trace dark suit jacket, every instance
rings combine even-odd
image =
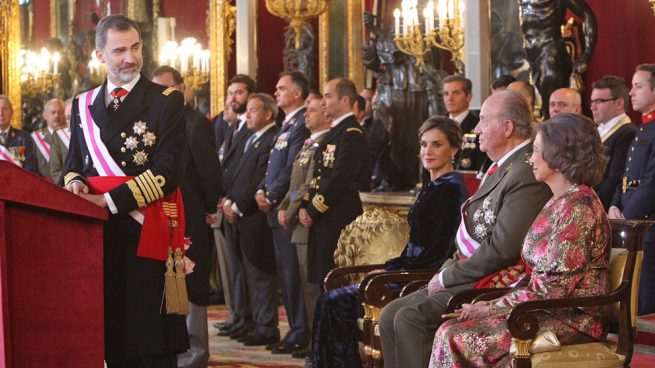
[[[256,191],[265,176],[269,156],[276,135],[279,130],[278,126],[273,126],[252,142],[251,146],[241,157],[235,169],[234,181],[227,197],[234,202],[243,215],[240,219],[239,228],[240,244],[249,260],[256,268],[271,274],[275,274],[276,269],[271,230],[266,221],[266,215],[259,210],[255,198]]]
[[[609,209],[613,197],[622,179],[625,168],[628,151],[637,131],[637,127],[633,123],[628,123],[619,128],[603,142],[605,147],[605,151],[609,158],[602,180],[596,189],[596,191],[606,211]],[[626,116],[627,121],[630,122],[630,118]]]
[[[444,263],[442,279],[447,288],[463,285],[465,289],[472,287],[473,283],[497,271],[516,264],[520,256],[524,238],[532,223],[552,194],[546,185],[535,180],[532,168],[527,162],[532,150],[532,145],[528,144],[517,151],[504,162],[493,175],[488,176],[477,191],[467,202],[463,208],[464,223],[468,232],[481,245],[474,254],[465,260],[460,260],[456,255],[454,260]],[[483,208],[485,200],[495,216],[495,223],[488,226],[484,234],[476,234],[475,212]]]
[[[216,206],[222,190],[222,169],[216,152],[211,122],[201,114],[196,111],[187,104],[184,109],[184,115],[186,122],[185,130],[187,142],[184,163],[184,172],[181,178],[180,185],[184,200],[185,224],[186,236],[190,238],[192,243],[186,254],[195,264],[194,271],[186,277],[188,292],[190,301],[197,305],[204,306],[209,305],[209,293],[210,249],[208,226],[205,220],[205,213],[216,213]]]
[[[229,148],[230,140],[232,136],[233,131],[236,127],[236,123],[231,125],[223,119],[223,111],[220,114],[216,116],[213,122],[214,127],[215,141],[215,145],[216,149],[219,154],[219,157],[224,156]]]
[[[464,148],[457,157],[455,168],[458,170],[468,170],[479,171],[488,155],[480,151],[479,144],[479,137],[476,136],[474,142],[469,142],[469,144],[474,144],[475,148]],[[479,121],[479,117],[472,112],[469,111],[469,113],[460,125],[463,134],[474,134],[474,130]]]
[[[231,190],[236,168],[243,154],[244,146],[249,137],[253,134],[247,127],[246,123],[244,122],[241,128],[230,140],[229,147],[224,154],[223,163],[223,189],[227,194]],[[238,129],[238,125],[234,125],[234,129]],[[240,124],[238,122],[234,124]]]
[[[160,311],[164,286],[165,263],[150,259],[137,257],[137,247],[142,227],[127,213],[138,208],[136,196],[127,183],[108,191],[118,210],[117,214],[111,215],[104,228],[105,360],[121,361],[168,352],[178,352],[188,349],[188,340],[184,316],[178,315],[162,316]],[[105,106],[105,82],[89,109],[90,113],[100,130],[100,137],[114,160],[128,176],[138,176],[146,181],[148,170],[156,177],[161,176],[165,184],[160,188],[165,196],[174,191],[178,186],[185,144],[183,107],[183,94],[150,81],[142,74],[140,79],[115,112],[110,117]],[[79,104],[77,97],[73,103],[71,122],[72,133],[65,173],[66,184],[72,180],[86,181],[86,177],[99,176],[88,151],[81,125]],[[145,134],[136,132],[135,126],[136,122],[145,123],[147,132],[155,135],[151,146],[144,143]],[[133,155],[140,151],[147,155],[147,160],[138,165]],[[129,149],[126,145],[126,139],[133,136],[137,143],[136,149]],[[132,178],[133,188],[143,189]]]
[[[341,230],[362,213],[362,206],[359,196],[358,189],[361,183],[370,180],[367,176],[368,158],[368,148],[365,134],[362,128],[353,116],[349,116],[334,127],[324,136],[314,154],[315,163],[313,176],[314,180],[300,206],[306,208],[310,217],[315,221],[310,229],[308,255],[308,278],[310,282],[321,283],[326,274],[335,266],[333,256]]]
[[[26,170],[38,175],[39,175],[36,148],[32,139],[29,133],[10,127],[8,131],[5,146],[11,153],[21,161],[22,167]]]
[[[269,156],[268,165],[265,178],[259,188],[264,191],[267,198],[274,209],[281,202],[288,190],[291,177],[291,173],[294,159],[302,147],[306,139],[310,136],[310,131],[305,127],[304,113],[307,109],[303,108],[292,117],[286,125],[281,128],[274,139],[274,144]],[[272,227],[276,227],[280,226],[277,219],[277,211],[271,210],[267,215],[268,224]]]

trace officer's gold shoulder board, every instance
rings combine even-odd
[[[362,130],[358,128],[357,128],[352,127],[347,129],[347,132],[353,132],[351,131],[357,132],[361,134],[363,134]]]
[[[169,87],[163,91],[162,94],[166,96],[167,96],[174,91],[175,91],[175,88],[171,87]]]

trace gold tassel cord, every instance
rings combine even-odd
[[[166,262],[165,282],[164,289],[165,313],[168,314],[177,314],[180,308],[177,286],[176,281],[176,276],[174,270],[174,263],[172,250],[169,246],[168,251],[168,258]]]
[[[174,253],[175,267],[175,279],[177,292],[178,294],[179,310],[178,314],[183,314],[185,315],[189,313],[189,304],[186,283],[184,269],[184,263],[182,255],[181,249],[177,248]]]

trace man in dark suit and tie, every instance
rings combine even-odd
[[[352,112],[357,93],[354,83],[346,78],[338,78],[328,82],[325,87],[321,107],[325,115],[332,120],[330,131],[324,136],[314,154],[315,163],[312,182],[308,191],[304,196],[299,213],[299,219],[302,225],[309,229],[307,262],[309,282],[320,285],[329,271],[335,267],[333,255],[342,229],[363,212],[358,190],[361,184],[369,181],[367,172],[369,155],[365,133]]]
[[[0,159],[11,162],[33,173],[38,174],[38,168],[35,145],[29,133],[11,127],[11,118],[13,115],[13,107],[8,97],[4,95],[0,95]]]
[[[188,306],[184,293],[171,292],[171,288],[164,288],[165,281],[183,280],[185,271],[182,265],[184,229],[177,225],[179,211],[183,210],[178,186],[184,147],[183,95],[179,91],[153,83],[140,73],[143,64],[142,41],[136,22],[122,15],[112,15],[101,19],[96,30],[96,56],[107,68],[107,79],[101,86],[81,94],[74,100],[71,121],[72,134],[64,179],[66,189],[102,207],[106,207],[111,213],[104,227],[104,277],[105,359],[109,368],[138,367],[177,368],[177,354],[186,351],[189,347],[184,315]],[[166,265],[173,263],[173,256],[178,261],[172,279]],[[152,241],[163,234],[171,235],[164,241]]]
[[[254,327],[252,331],[240,340],[247,346],[254,346],[271,344],[279,341],[280,337],[278,328],[277,295],[278,290],[275,259],[271,230],[267,223],[267,215],[258,208],[255,196],[259,184],[264,180],[270,152],[279,129],[274,123],[278,111],[275,101],[270,95],[258,93],[249,96],[247,106],[247,126],[253,133],[244,144],[243,153],[237,164],[231,188],[223,204],[223,211],[228,222],[236,226],[245,276],[245,285],[250,301],[252,320]]]
[[[249,334],[253,328],[250,304],[245,284],[244,264],[240,254],[240,240],[237,236],[237,226],[223,218],[223,233],[225,240],[218,249],[219,257],[223,257],[226,265],[227,282],[231,301],[230,309],[232,313],[228,322],[219,332],[219,336],[229,336],[236,339],[243,338]],[[256,91],[255,81],[247,75],[238,74],[231,79],[228,86],[228,103],[237,116],[231,138],[225,149],[223,159],[223,187],[225,193],[230,193],[233,187],[234,178],[237,173],[237,167],[244,150],[244,145],[253,132],[247,128],[246,109],[249,96]],[[223,210],[225,198],[221,198],[218,205],[219,210]]]
[[[276,86],[275,96],[278,107],[284,111],[285,117],[280,130],[274,140],[275,142],[270,154],[265,178],[257,192],[256,199],[260,210],[267,214],[268,225],[271,227],[276,260],[283,298],[290,329],[278,346],[269,346],[273,354],[291,354],[304,348],[307,344],[309,337],[299,266],[297,260],[296,246],[291,243],[292,230],[280,226],[275,209],[283,199],[289,187],[294,158],[300,150],[305,140],[309,137],[310,133],[305,126],[304,114],[305,110],[305,100],[308,94],[309,83],[303,72],[293,71],[282,74]]]
[[[481,169],[484,162],[487,158],[486,154],[480,151],[478,136],[475,134],[474,130],[479,120],[479,118],[469,110],[469,105],[472,99],[472,82],[463,76],[453,75],[444,79],[442,83],[444,103],[450,118],[458,122],[464,136],[464,140],[462,149],[455,162],[455,168],[459,170],[470,170],[477,171]]]
[[[601,182],[595,189],[607,212],[609,208],[614,194],[619,186],[625,168],[628,151],[636,133],[637,129],[625,112],[626,105],[629,100],[628,89],[624,79],[620,77],[608,75],[593,84],[590,103],[594,121],[598,126],[599,133],[609,159]]]
[[[216,151],[211,124],[208,119],[185,103],[184,111],[186,140],[186,149],[184,155],[184,171],[180,181],[180,188],[183,194],[185,218],[185,235],[192,242],[185,255],[194,263],[193,272],[187,275],[186,282],[189,295],[189,313],[186,318],[187,329],[190,337],[190,347],[185,353],[178,355],[178,367],[183,368],[206,368],[209,360],[209,345],[207,319],[207,308],[209,301],[210,248],[207,218],[214,211],[222,190],[222,170]],[[178,71],[166,64],[155,69],[152,73],[152,81],[167,87],[172,87],[183,93],[185,89],[184,80]]]

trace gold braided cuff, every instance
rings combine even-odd
[[[135,180],[134,179],[127,181],[127,184],[129,188],[132,192],[134,198],[137,203],[138,208],[142,208],[146,206],[146,202],[141,191],[138,186]]]
[[[164,194],[162,189],[166,182],[164,177],[160,175],[154,176],[150,169],[135,177],[135,181],[140,191],[145,197],[146,203],[150,203],[158,200],[163,198]]]
[[[85,179],[84,175],[81,174],[76,172],[70,172],[64,176],[64,187],[65,187],[71,182],[75,180],[85,181]]]
[[[329,206],[325,205],[324,203],[325,199],[324,199],[323,195],[318,194],[313,197],[312,202],[313,206],[321,213],[324,213],[329,210]]]

